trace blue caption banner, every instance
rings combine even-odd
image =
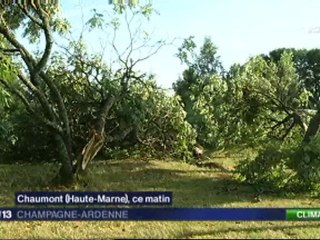
[[[110,205],[172,205],[172,192],[17,192],[15,195],[15,201],[16,205],[37,205],[41,204],[46,205],[57,205],[61,204],[66,205],[78,204],[93,205],[97,204]]]
[[[174,220],[189,221],[187,220],[196,221],[223,220],[224,221],[242,221],[265,220],[269,221],[280,220],[286,220],[286,209],[274,208],[0,208],[0,220],[19,220],[23,221],[30,220],[59,220],[63,221],[78,220],[84,220],[88,221],[93,220],[142,220],[163,220],[167,221]]]

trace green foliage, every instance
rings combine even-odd
[[[293,54],[288,51],[284,51],[279,58],[278,63],[258,57],[251,60],[245,67],[242,73],[236,79],[235,83],[240,84],[233,86],[236,92],[238,86],[245,86],[246,92],[240,92],[238,102],[243,101],[243,107],[238,107],[243,116],[239,119],[244,119],[245,127],[241,129],[245,131],[251,128],[260,128],[259,132],[252,135],[257,137],[261,136],[262,143],[273,137],[277,137],[281,142],[269,145],[263,149],[255,159],[246,159],[238,165],[238,171],[241,180],[257,185],[266,186],[271,189],[312,190],[318,192],[319,188],[320,165],[319,164],[320,149],[319,138],[314,138],[311,142],[299,144],[301,142],[306,129],[303,125],[307,126],[309,119],[302,110],[309,106],[310,97],[312,93],[304,87],[303,83],[299,78],[293,60]],[[257,122],[250,122],[250,119],[257,119]],[[249,113],[249,117],[245,117]],[[297,124],[298,128],[294,128]]]
[[[198,133],[199,142],[205,145],[215,148],[221,147],[224,144],[222,130],[223,132],[226,112],[224,101],[224,97],[226,92],[226,84],[219,76],[213,76],[203,79],[199,79],[196,86],[191,86],[192,92],[190,96],[192,103],[193,101],[192,111],[187,118],[191,125],[194,126]]]
[[[109,0],[109,4],[120,5],[125,6],[127,5],[131,7],[132,6],[136,6],[139,2],[139,0]]]
[[[88,140],[88,131],[93,125],[99,110],[101,100],[112,94],[120,97],[111,110],[106,125],[107,142],[103,154],[108,158],[127,156],[127,154],[144,157],[157,156],[161,155],[165,156],[169,155],[180,159],[189,160],[192,156],[191,152],[192,146],[195,142],[195,133],[191,126],[185,121],[185,113],[180,104],[180,99],[175,96],[171,96],[165,91],[158,88],[152,76],[146,77],[140,77],[132,81],[124,95],[121,85],[121,71],[114,73],[107,65],[103,63],[100,57],[95,55],[87,55],[84,44],[80,43],[71,43],[67,57],[63,57],[59,55],[54,56],[50,72],[57,83],[64,98],[70,120],[75,152],[79,152]]]
[[[239,180],[256,186],[263,190],[274,191],[279,191],[285,189],[287,190],[293,187],[295,179],[294,178],[295,175],[293,170],[289,167],[291,160],[290,161],[294,147],[288,144],[284,144],[281,142],[272,142],[264,148],[260,150],[257,156],[253,158],[248,158],[240,161],[236,167],[236,171]]]
[[[13,133],[13,126],[10,120],[7,110],[10,106],[11,100],[12,100],[10,95],[6,91],[2,91],[1,87],[0,90],[0,159],[3,159],[3,155],[7,152],[10,146],[10,145],[14,143],[16,139],[14,134]]]
[[[180,58],[181,62],[187,64],[188,68],[183,73],[183,78],[178,80],[174,85],[175,93],[180,96],[185,110],[187,113],[187,120],[198,133],[197,141],[202,144],[214,148],[220,147],[223,143],[223,137],[221,133],[225,114],[224,95],[227,89],[226,83],[223,80],[219,75],[223,71],[221,63],[217,54],[217,49],[210,39],[206,37],[198,55],[196,52],[196,45],[193,40],[193,36],[185,39],[182,45],[178,50],[177,56]]]
[[[21,22],[23,21],[25,17],[22,11],[17,7],[13,7],[8,4],[2,5],[1,3],[0,8],[0,14],[3,14],[3,18],[6,19],[7,24],[9,25],[12,30],[17,30],[20,26]]]
[[[93,11],[93,16],[87,21],[86,25],[88,25],[90,29],[90,30],[98,28],[103,28],[104,20],[104,15],[100,13],[98,13],[96,9],[91,10]]]
[[[141,79],[132,82],[124,98],[116,103],[110,114],[106,128],[107,140],[105,153],[112,157],[127,156],[128,152],[132,156],[140,157],[163,156],[170,156],[187,161],[192,158],[192,147],[195,142],[196,133],[185,120],[186,115],[180,104],[180,99],[176,96],[171,96],[165,91],[158,88],[152,78]],[[120,81],[116,80],[108,66],[104,64],[99,57],[94,55],[90,56],[86,54],[85,49],[79,44],[71,44],[70,49],[72,53],[68,58],[56,54],[52,59],[52,64],[48,73],[56,83],[63,96],[68,113],[73,139],[73,148],[75,152],[80,152],[88,139],[88,131],[94,123],[95,117],[98,113],[100,101],[110,94],[121,95]],[[8,147],[7,158],[18,160],[39,161],[53,159],[56,153],[52,140],[52,133],[40,124],[36,124],[35,120],[19,105],[14,112],[11,112],[9,122],[13,123],[13,130],[16,141]],[[33,107],[40,110],[40,106],[33,102]]]
[[[194,36],[190,36],[189,38],[185,39],[184,40],[181,47],[178,48],[178,51],[177,56],[181,61],[181,63],[184,63],[190,66],[192,63],[190,59],[191,58],[195,58],[195,54],[194,51],[196,47],[196,45],[194,41],[193,42]]]
[[[42,127],[42,125],[38,123],[36,119],[28,113],[18,97],[11,92],[19,92],[22,87],[15,76],[16,71],[18,66],[8,57],[7,58],[3,56],[3,60],[0,65],[0,160],[3,162],[13,162],[22,160],[27,161],[48,161],[54,158],[53,155],[54,151],[50,149],[55,149],[52,143],[50,143],[50,136],[48,131]],[[36,106],[41,111],[37,103],[33,102],[29,94],[26,98],[32,106]]]
[[[42,127],[30,114],[26,112],[23,105],[14,97],[10,97],[7,106],[4,106],[0,114],[0,158],[1,162],[13,163],[17,161],[38,162],[46,162],[54,159],[55,148],[48,130]]]
[[[184,40],[181,47],[178,48],[178,53],[175,55],[182,61],[180,62],[187,65],[189,70],[193,70],[197,76],[204,76],[208,74],[216,74],[220,75],[224,72],[220,58],[217,54],[217,48],[212,41],[211,38],[207,37],[204,40],[204,42],[199,51],[199,53],[196,53],[196,49],[197,47],[194,41],[194,37],[190,35],[190,37]]]
[[[130,121],[134,127],[137,135],[145,147],[149,148],[149,151],[154,151],[157,153],[165,154],[167,153],[177,158],[181,158],[184,160],[188,160],[192,157],[191,153],[193,144],[195,143],[195,133],[191,126],[185,120],[186,115],[181,106],[179,97],[169,95],[163,90],[157,88],[153,79],[152,79],[143,83],[137,82],[132,85],[130,91],[129,99],[125,100],[121,108],[125,114],[124,118]]]
[[[320,187],[319,183],[320,181],[320,137],[319,135],[316,137],[311,139],[310,143],[302,143],[293,155],[291,163],[291,167],[297,172],[297,177],[299,181],[301,188],[305,190],[310,190],[315,191],[320,195]]]
[[[299,191],[309,191],[316,195],[320,195],[320,187],[319,183],[320,179],[320,137],[318,136],[307,143],[300,144],[296,142],[285,143],[281,142],[274,142],[269,144],[259,152],[256,158],[248,158],[240,161],[236,168],[236,172],[238,173],[238,180],[249,183],[261,188],[276,191],[282,190]]]
[[[110,0],[109,3],[112,4],[113,4],[113,9],[115,13],[122,14],[129,9],[132,11],[136,11],[136,13],[140,13],[149,20],[150,20],[151,15],[155,12],[156,12],[152,5],[150,1],[129,0]]]
[[[5,153],[4,151],[2,160],[8,163],[11,163],[19,161],[30,162],[48,162],[52,161],[56,159],[56,150],[55,145],[53,141],[52,136],[48,130],[39,124],[27,113],[21,109],[20,110],[10,114],[10,122],[15,124],[10,128],[11,142],[10,138],[6,139],[7,143],[7,147]]]
[[[11,59],[7,56],[2,55],[0,58],[1,59],[0,66],[0,159],[4,160],[3,157],[9,150],[10,146],[16,142],[16,136],[13,130],[14,124],[10,116],[10,114],[17,106],[16,100],[12,95],[9,90],[2,85],[5,80],[8,87],[13,88],[17,85],[16,80],[14,76],[15,69]],[[0,47],[3,47],[5,45],[0,41]]]
[[[226,76],[219,77],[223,72],[219,59],[216,55],[216,48],[208,38],[205,41],[198,55],[195,51],[196,47],[192,37],[184,41],[177,55],[181,61],[188,65],[188,69],[184,71],[183,78],[177,81],[174,85],[175,92],[180,95],[186,111],[188,122],[197,130],[199,143],[215,148],[238,144],[248,144],[255,147],[271,137],[277,139],[296,138],[304,132],[307,119],[306,113],[300,110],[308,106],[311,93],[304,87],[299,79],[293,60],[293,54],[289,51],[283,52],[278,62],[267,60],[260,56],[252,58],[243,66],[234,65]]]
[[[269,59],[273,61],[278,62],[283,52],[288,51],[292,52],[293,57],[293,61],[298,73],[300,82],[305,86],[306,90],[311,93],[309,96],[309,107],[317,106],[319,100],[320,94],[319,96],[320,90],[320,68],[319,64],[320,58],[320,49],[309,49],[311,50],[303,49],[297,49],[289,48],[291,49],[281,48],[270,52],[267,56],[264,56],[265,59]]]
[[[299,110],[304,108],[308,103],[308,97],[310,93],[302,85],[296,72],[292,58],[292,53],[284,51],[278,63],[264,60],[261,56],[253,58],[249,61],[241,68],[237,67],[230,76],[234,75],[234,78],[228,80],[228,94],[229,98],[227,100],[229,108],[228,115],[229,122],[232,127],[230,132],[233,136],[233,139],[242,142],[247,142],[256,145],[271,137],[282,140],[286,138],[296,137],[298,132],[302,135],[304,130],[301,126],[307,122],[305,114]]]
[[[52,26],[53,31],[57,32],[58,34],[62,35],[66,33],[70,32],[71,26],[67,19],[63,18],[55,18],[57,19],[53,19],[51,24],[52,24],[53,28]]]
[[[38,25],[41,23],[41,19],[37,12],[31,7],[25,8],[23,12],[17,5],[13,6],[5,5],[1,6],[0,13],[1,15],[3,12],[3,18],[5,22],[9,29],[16,33],[16,31],[21,30],[23,37],[28,39],[30,43],[37,43],[40,39],[41,34],[43,34],[43,29]],[[49,21],[49,25],[52,30],[62,35],[68,31],[70,27],[70,25],[67,20],[58,16],[59,8],[56,4],[42,4],[41,6],[44,11],[50,16],[47,20]],[[24,13],[25,10],[29,16]],[[37,24],[34,23],[37,22]]]
[[[28,39],[30,43],[35,44],[33,43],[38,43],[40,42],[41,30],[40,26],[39,26],[31,21],[24,21],[23,24],[24,25],[23,27],[24,31],[22,35],[23,37]]]

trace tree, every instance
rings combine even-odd
[[[178,50],[177,56],[183,64],[187,64],[187,69],[183,73],[181,78],[176,82],[172,85],[177,94],[181,97],[186,109],[190,109],[190,99],[188,96],[190,95],[191,85],[197,84],[198,79],[213,75],[217,75],[221,76],[224,72],[220,58],[217,54],[217,47],[213,43],[210,38],[205,38],[202,46],[198,55],[196,52],[197,47],[194,41],[194,37],[190,35],[190,37],[184,40],[181,47]]]
[[[71,181],[75,170],[85,169],[89,161],[93,159],[105,143],[106,137],[106,121],[111,109],[117,101],[127,94],[131,81],[142,81],[143,74],[139,74],[133,69],[137,64],[156,53],[164,43],[160,41],[156,44],[154,49],[146,56],[133,60],[131,57],[134,50],[133,44],[140,35],[142,31],[131,32],[129,28],[131,19],[129,19],[122,1],[114,7],[117,13],[124,13],[126,26],[129,30],[129,44],[124,54],[120,54],[119,49],[115,46],[115,42],[110,43],[117,54],[120,67],[115,71],[104,71],[100,73],[101,68],[96,68],[90,58],[82,58],[84,54],[77,48],[73,56],[78,60],[67,66],[70,68],[74,67],[79,74],[86,76],[86,87],[91,91],[95,91],[99,83],[99,79],[105,76],[118,83],[120,88],[120,93],[109,92],[101,94],[96,100],[96,108],[94,122],[91,127],[89,140],[82,150],[82,155],[74,151],[71,117],[65,102],[66,98],[61,88],[60,78],[56,76],[57,71],[51,68],[49,64],[52,59],[52,51],[54,43],[53,35],[57,32],[63,35],[69,28],[67,21],[57,17],[57,7],[45,5],[38,1],[32,1],[26,6],[18,3],[16,7],[2,5],[0,12],[0,21],[1,53],[7,55],[12,62],[2,62],[2,67],[11,69],[4,72],[0,77],[0,83],[4,89],[19,98],[30,115],[40,124],[47,128],[55,142],[58,156],[61,167],[59,175],[63,181]],[[24,36],[39,49],[39,39],[43,36],[45,41],[44,48],[35,54],[29,51],[17,37],[17,32],[21,24],[24,24]],[[134,5],[128,7],[133,16],[141,14],[149,18],[152,11],[152,5],[148,4],[138,9],[142,11],[133,11]],[[119,22],[114,21],[112,26],[115,32],[119,26]],[[146,38],[138,50],[145,46],[150,39]],[[8,74],[13,75],[14,82],[8,81]],[[78,168],[74,168],[73,163],[76,159]],[[96,19],[103,16],[100,14],[92,18]],[[94,27],[94,21],[88,21]],[[100,94],[104,88],[100,87]]]
[[[309,50],[305,49],[297,49],[289,48],[291,49],[282,48],[271,51],[268,55],[262,55],[265,59],[274,61],[279,62],[281,55],[286,51],[291,51],[293,55],[293,61],[298,73],[300,80],[305,88],[313,94],[310,97],[310,104],[313,104],[314,107],[319,102],[320,94],[320,82],[319,84],[320,76],[320,68],[318,64],[320,57],[320,49],[313,49]]]
[[[222,143],[222,137],[218,134],[221,130],[221,121],[224,116],[224,109],[223,100],[226,89],[226,85],[222,78],[224,70],[217,54],[217,48],[212,42],[210,38],[206,38],[198,53],[196,53],[196,45],[191,36],[187,39],[185,39],[182,45],[178,50],[178,54],[177,55],[181,62],[187,65],[187,69],[183,73],[182,78],[177,81],[173,86],[176,94],[180,96],[187,114],[187,121],[198,131],[198,141],[203,144],[213,147],[219,147]]]
[[[304,86],[306,90],[310,92],[309,97],[309,105],[304,107],[306,112],[309,108],[309,112],[314,113],[304,137],[304,141],[307,142],[313,137],[318,134],[320,127],[320,67],[319,63],[320,59],[320,49],[313,49],[309,50],[305,49],[287,49],[283,48],[281,49],[277,49],[271,52],[270,52],[268,56],[264,56],[265,59],[269,59],[278,62],[282,53],[288,50],[292,52],[293,57],[293,61],[298,73],[300,82]]]
[[[12,97],[10,93],[4,89],[0,88],[0,149],[3,149],[3,151],[6,151],[10,142],[15,140],[13,135],[11,134],[12,124],[10,123],[9,116],[7,109],[11,107],[12,101]],[[2,75],[5,70],[0,67],[0,76]]]
[[[274,58],[267,58],[264,56],[258,56],[253,58],[245,64],[239,75],[236,71],[234,76],[237,76],[231,85],[237,94],[234,96],[238,96],[234,102],[240,102],[236,109],[240,112],[239,117],[243,116],[248,129],[256,129],[260,127],[259,132],[255,136],[261,136],[263,145],[260,147],[258,155],[251,159],[249,157],[240,162],[237,169],[241,179],[251,184],[256,184],[261,188],[270,188],[273,190],[314,190],[318,191],[319,176],[319,117],[318,110],[312,108],[315,98],[312,92],[312,88],[307,89],[306,79],[302,79],[294,61],[294,53],[289,50],[285,50]],[[279,141],[272,140],[269,136],[275,137]]]
[[[308,106],[310,93],[303,86],[299,79],[294,66],[292,52],[286,51],[281,56],[279,62],[268,61],[259,56],[253,58],[246,63],[241,72],[229,85],[230,90],[235,98],[233,101],[235,107],[233,113],[238,119],[242,119],[247,126],[252,126],[255,131],[254,137],[263,136],[267,133],[282,140],[286,138],[297,125],[303,134],[307,131],[308,111],[304,109]],[[242,126],[242,130],[247,129]]]

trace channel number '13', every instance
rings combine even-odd
[[[10,210],[0,210],[0,219],[11,219],[12,217],[12,211]]]

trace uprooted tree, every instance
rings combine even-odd
[[[94,158],[104,145],[107,139],[106,122],[113,106],[128,94],[130,86],[135,82],[143,83],[146,75],[135,71],[136,65],[154,55],[165,44],[162,40],[154,42],[146,35],[142,38],[143,31],[140,25],[134,32],[131,28],[132,21],[138,16],[149,17],[152,12],[152,6],[148,4],[141,6],[131,3],[126,6],[122,0],[114,6],[114,11],[124,17],[124,25],[127,29],[128,37],[128,44],[122,52],[116,44],[117,38],[116,34],[120,24],[119,18],[112,19],[109,25],[112,29],[113,35],[110,45],[116,56],[116,69],[109,67],[98,68],[102,62],[102,57],[95,62],[82,51],[76,47],[72,53],[65,47],[65,54],[74,54],[68,59],[77,59],[59,76],[59,71],[49,64],[59,62],[59,56],[53,60],[54,37],[57,33],[63,36],[67,33],[70,26],[66,20],[58,17],[58,6],[41,5],[40,1],[31,1],[26,5],[18,4],[14,6],[2,5],[0,11],[0,86],[20,100],[29,114],[40,124],[49,130],[57,148],[58,158],[61,165],[59,176],[61,180],[66,181],[72,180],[75,172],[86,169],[89,162]],[[94,119],[88,130],[88,140],[80,152],[74,152],[72,125],[69,110],[66,106],[66,97],[61,88],[61,75],[65,76],[64,81],[76,79],[77,73],[85,77],[86,85],[82,90],[92,93],[93,104],[95,108]],[[102,28],[108,24],[104,23],[102,14],[95,12],[94,16],[86,23],[92,28]],[[107,78],[112,82],[116,82],[117,91],[104,91],[102,78]],[[24,44],[19,38],[17,33],[23,29],[23,36],[29,39],[29,44]],[[146,48],[149,50],[146,55],[134,58],[134,54]],[[131,132],[134,127],[130,126],[122,131],[122,137]],[[42,36],[45,41],[43,50],[39,51]],[[36,46],[38,51],[34,53],[27,48]],[[75,41],[73,46],[81,45],[82,35],[79,41]],[[72,68],[76,73],[72,76]],[[80,86],[82,82],[76,82]]]
[[[261,189],[276,190],[314,190],[319,191],[320,168],[319,161],[319,130],[320,126],[319,109],[319,99],[313,89],[318,83],[302,76],[294,62],[294,53],[290,51],[282,51],[277,61],[258,56],[251,59],[242,67],[230,86],[234,96],[233,103],[238,114],[231,114],[241,119],[244,132],[246,128],[256,130],[253,136],[263,139],[258,155],[254,157],[248,157],[239,163],[237,169],[240,179],[256,186]],[[305,83],[309,80],[309,85]]]

